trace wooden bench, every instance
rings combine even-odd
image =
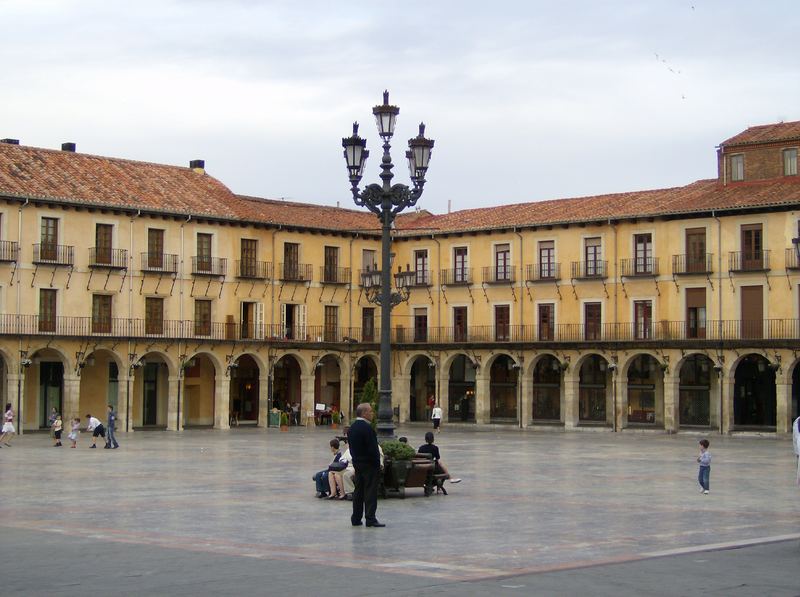
[[[398,471],[390,459],[385,460],[384,473],[381,477],[379,492],[383,497],[397,496],[401,498],[405,498],[405,489],[410,488],[423,488],[426,498],[436,492],[441,491],[447,496],[447,492],[442,485],[447,475],[435,474],[435,464],[430,454],[423,454],[417,453],[412,460],[400,461],[405,466],[405,471]]]

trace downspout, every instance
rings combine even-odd
[[[613,322],[615,331],[618,323],[618,289],[619,285],[617,280],[618,272],[618,258],[617,231],[615,223],[610,217],[608,223],[613,232],[613,244],[614,276]],[[615,367],[612,373],[612,398],[613,420],[612,428],[614,432],[618,432],[618,420],[617,405],[618,401],[617,390],[617,383],[616,362]]]
[[[348,337],[353,337],[351,332],[353,325],[352,316],[353,306],[352,277],[355,272],[353,257],[353,242],[358,236],[357,231],[354,236],[352,236],[349,242],[349,261],[351,269],[351,278],[349,282],[350,288],[348,307]]]
[[[191,213],[181,225],[180,254],[181,253],[179,272],[178,273],[180,279],[179,292],[180,299],[179,304],[179,318],[182,323],[183,319],[183,307],[184,281],[183,270],[185,253],[184,246],[184,227],[192,220]],[[176,432],[182,431],[181,418],[182,385],[183,373],[183,360],[179,361],[177,374],[178,380],[176,418]],[[179,342],[179,357],[184,354],[183,342]]]
[[[277,230],[273,229],[272,232],[272,248],[273,270],[273,279],[278,275],[283,275],[281,274],[276,274],[275,270],[278,263],[275,261],[276,257],[276,233],[281,230],[282,226],[279,224]],[[275,334],[275,296],[274,292],[275,284],[274,280],[271,283],[271,328],[274,336]],[[278,335],[283,337],[285,330],[281,330]]]
[[[716,215],[714,210],[712,210],[712,218],[716,220],[717,224],[718,269],[717,278],[718,310],[718,336],[720,344],[720,353],[721,355],[722,342],[723,338],[722,333],[723,329],[722,310],[723,306],[722,279],[722,253],[721,230],[721,220]],[[723,372],[722,368],[718,376],[719,404],[719,431],[722,436],[723,433],[723,416],[724,412],[723,407]]]
[[[522,330],[524,329],[524,319],[523,315],[524,309],[523,284],[524,275],[523,266],[524,261],[523,256],[523,238],[521,234],[515,226],[512,231],[518,236],[520,243],[519,261],[521,270],[520,275],[520,300],[519,315],[520,337],[524,339],[524,334]],[[521,361],[518,373],[518,401],[517,409],[518,427],[523,429],[522,410],[522,403],[523,365]]]
[[[440,329],[442,328],[441,309],[441,296],[440,292],[437,292],[437,323]],[[437,243],[437,269],[441,272],[441,245],[437,238],[436,240],[434,233],[431,237],[433,241]],[[437,393],[437,403],[439,396]]]
[[[24,369],[21,363],[23,350],[22,341],[21,335],[18,342],[18,356],[20,363],[18,367],[17,400],[17,428],[19,435],[23,435],[23,427],[21,417],[21,400],[23,369]],[[16,309],[17,329],[22,329],[19,325],[21,314],[21,286],[20,282],[21,278],[21,267],[22,263],[18,263],[18,270],[20,272],[17,276],[17,289],[16,293],[17,303]],[[27,197],[24,203],[18,208],[18,234],[17,238],[18,246],[21,249],[22,214],[23,209],[29,205],[29,200]],[[18,250],[17,260],[19,261],[19,248]]]
[[[141,215],[141,210],[137,210],[136,214],[131,217],[129,230],[130,234],[129,243],[129,266],[128,287],[128,322],[132,321],[132,265],[134,253],[134,239],[133,228],[134,220]],[[133,373],[132,363],[128,363],[128,373],[126,381],[126,400],[125,423],[125,430],[127,434],[130,430],[130,422],[131,418],[130,403],[130,377]],[[128,355],[132,354],[132,348],[130,338],[128,341]]]

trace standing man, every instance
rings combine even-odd
[[[380,454],[376,433],[371,424],[374,414],[370,403],[361,403],[356,408],[356,419],[351,425],[348,432],[348,443],[355,472],[354,477],[353,509],[351,517],[352,526],[360,526],[364,515],[366,527],[385,527],[385,524],[379,522],[376,517],[378,483],[380,471]]]
[[[115,437],[116,414],[114,410],[113,405],[109,404],[108,406],[107,425],[107,434],[105,448],[108,449],[117,449],[119,445]]]

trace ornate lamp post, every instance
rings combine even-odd
[[[389,104],[389,94],[386,90],[383,95],[383,104],[373,108],[380,136],[383,142],[383,153],[380,178],[383,184],[369,184],[361,192],[358,186],[361,180],[365,163],[369,153],[366,149],[366,140],[358,137],[358,123],[354,123],[352,136],[342,140],[354,201],[357,206],[364,206],[377,215],[382,225],[382,250],[380,270],[363,272],[361,279],[369,300],[381,306],[380,384],[377,431],[380,440],[392,438],[394,433],[391,393],[391,376],[390,313],[394,306],[408,300],[410,283],[415,273],[398,271],[395,277],[397,291],[393,292],[391,286],[391,267],[390,239],[391,226],[397,214],[406,208],[415,205],[422,194],[427,170],[434,141],[424,137],[425,124],[420,124],[418,136],[409,140],[409,149],[406,153],[413,188],[399,183],[391,185],[393,164],[390,156],[391,141],[399,108]]]

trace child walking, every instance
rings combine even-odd
[[[707,439],[702,439],[699,441],[700,453],[697,458],[699,465],[698,479],[702,493],[707,495],[709,494],[710,480],[710,475],[711,455],[708,449],[710,444]]]
[[[71,422],[71,431],[68,437],[72,442],[71,448],[76,448],[78,439],[80,435],[80,418],[73,418]]]
[[[53,446],[58,447],[62,446],[61,439],[63,425],[60,413],[56,417],[53,423],[53,432],[54,442]]]

